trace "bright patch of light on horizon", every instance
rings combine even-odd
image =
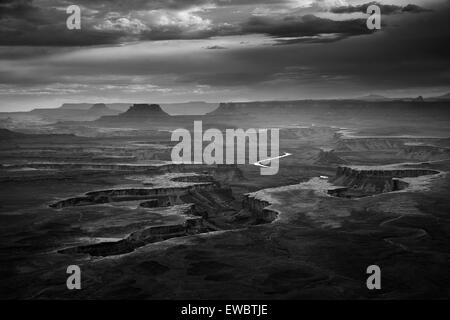
[[[119,46],[86,48],[82,48],[70,52],[66,52],[52,57],[52,63],[63,63],[67,61],[74,62],[103,62],[109,60],[130,60],[135,58],[154,57],[181,56],[187,54],[192,54],[199,51],[218,54],[221,50],[209,50],[205,48],[216,46],[220,46],[226,49],[236,49],[275,44],[275,40],[265,35],[253,34],[251,35],[215,37],[209,39],[189,40],[171,40],[151,41],[133,42]]]

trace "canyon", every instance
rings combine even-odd
[[[172,116],[152,103],[136,106],[105,104],[118,114],[91,121],[22,122],[15,117],[0,133],[0,179],[4,193],[0,194],[0,252],[2,288],[0,296],[39,299],[59,298],[152,299],[226,298],[273,299],[399,298],[448,297],[448,227],[449,153],[450,143],[444,101],[432,101],[365,101],[358,110],[357,102],[316,101],[245,103],[226,103],[212,113],[200,116],[180,115]],[[292,154],[280,160],[278,174],[270,176],[261,175],[258,167],[247,161],[236,165],[171,163],[171,151],[175,144],[171,139],[171,132],[180,127],[192,133],[194,120],[202,121],[204,129],[215,128],[224,133],[227,128],[260,129],[275,127],[279,129],[280,151]],[[383,266],[383,292],[367,292],[363,287],[366,267],[373,264]],[[83,272],[83,294],[65,290],[66,267],[77,264]],[[440,117],[419,121],[425,105]],[[63,109],[81,108],[91,113],[92,104],[67,106]],[[423,276],[419,282],[410,282],[418,273]],[[104,105],[96,105],[97,112],[105,111]],[[376,107],[384,110],[376,115]]]

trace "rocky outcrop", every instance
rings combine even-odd
[[[71,198],[59,201],[50,205],[51,208],[58,209],[75,206],[83,206],[108,203],[113,202],[134,201],[152,199],[159,199],[160,206],[167,205],[165,206],[184,203],[179,197],[198,190],[212,191],[216,188],[216,183],[203,183],[201,184],[191,185],[184,187],[154,188],[133,188],[115,189],[94,191],[86,193],[85,196]]]
[[[347,187],[353,191],[359,191],[361,196],[388,192],[400,190],[406,186],[404,182],[401,181],[401,178],[407,178],[439,174],[439,171],[427,169],[413,168],[375,167],[351,167],[341,166],[337,168],[335,177],[332,181],[334,184]],[[343,189],[333,190],[330,194],[341,196],[345,193]]]
[[[194,205],[191,205],[182,213],[186,218],[185,222],[181,224],[154,226],[135,231],[123,239],[118,241],[95,243],[97,244],[79,246],[63,249],[58,251],[59,253],[68,254],[88,254],[94,256],[109,256],[123,254],[131,252],[138,248],[150,243],[160,242],[168,239],[207,232],[209,231],[203,222],[203,217],[195,216],[196,212]]]
[[[271,204],[269,201],[261,199],[254,195],[250,194],[245,194],[242,203],[242,207],[252,213],[254,218],[256,218],[257,222],[260,221],[266,223],[273,222],[277,218],[279,213],[275,210],[270,209],[269,207]]]
[[[149,214],[156,213],[166,210],[170,207],[171,212],[178,217],[182,216],[182,223],[159,225],[143,227],[136,223],[137,230],[118,241],[109,241],[73,247],[58,251],[67,254],[83,253],[98,256],[107,256],[127,253],[147,244],[161,241],[172,238],[225,229],[234,228],[223,216],[236,214],[237,210],[234,206],[232,190],[227,187],[222,187],[219,182],[213,180],[212,176],[189,173],[168,173],[160,176],[151,176],[150,178],[156,186],[143,188],[119,188],[91,191],[80,197],[75,197],[59,201],[50,205],[53,209],[61,209],[72,206],[84,206],[125,201],[138,201],[136,209],[132,209],[133,203],[126,204],[130,210],[138,210],[149,209]],[[148,178],[147,174],[142,176],[130,176],[129,179],[138,180]]]

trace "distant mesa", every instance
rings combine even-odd
[[[111,122],[115,123],[126,122],[142,122],[157,119],[167,118],[171,116],[165,112],[161,109],[160,105],[156,104],[134,104],[125,112],[117,115],[111,116],[105,116],[101,117],[98,121],[105,123]]]
[[[147,117],[145,118],[159,116],[157,117],[164,116],[169,116],[168,114],[161,109],[160,105],[156,104],[133,104],[127,111],[123,113],[118,115],[118,117]]]
[[[90,111],[99,112],[112,110],[105,105],[107,104],[101,103],[95,103],[97,104],[93,104],[91,108],[89,109]]]

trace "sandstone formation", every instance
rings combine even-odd
[[[59,250],[60,253],[67,254],[73,254],[82,253],[89,254],[93,256],[106,256],[117,255],[127,253],[147,244],[165,240],[167,239],[186,236],[192,234],[196,234],[209,231],[204,225],[202,218],[195,216],[196,213],[194,205],[188,205],[179,213],[185,216],[185,222],[180,224],[170,225],[152,226],[133,232],[123,239],[118,241],[105,242],[89,245],[78,246]]]
[[[407,178],[439,174],[439,171],[419,168],[407,168],[385,167],[381,166],[377,167],[351,166],[339,166],[337,170],[336,174],[333,180],[333,184],[348,187],[330,192],[330,194],[341,196],[348,190],[357,191],[356,195],[362,196],[381,193],[396,191],[403,189],[407,184],[400,179]]]

